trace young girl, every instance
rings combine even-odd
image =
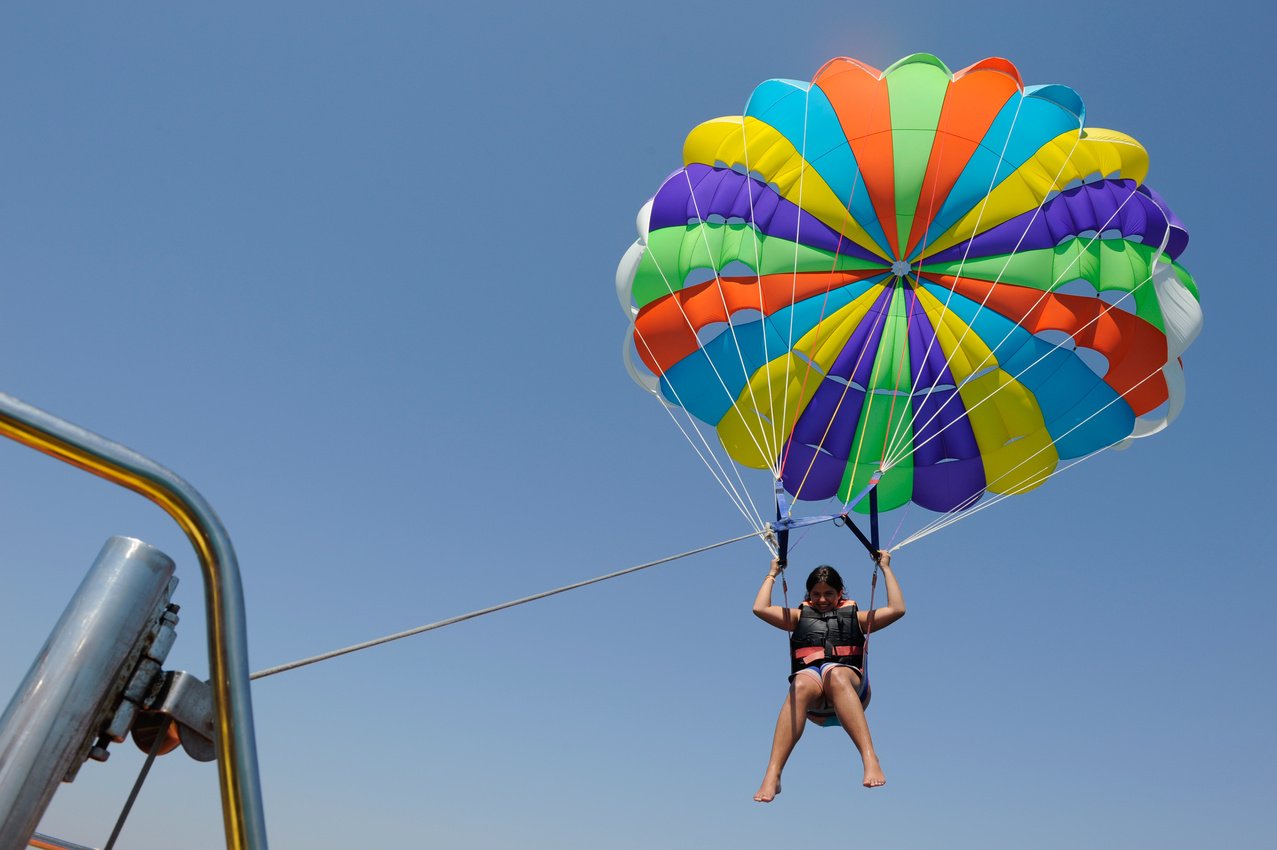
[[[867,787],[882,786],[886,781],[872,744],[864,710],[870,696],[862,668],[866,633],[879,631],[904,616],[905,603],[890,564],[891,554],[881,550],[877,557],[885,581],[887,604],[870,612],[859,612],[854,601],[846,599],[843,581],[835,569],[824,565],[813,571],[806,581],[807,596],[797,610],[770,604],[780,564],[774,559],[753,604],[753,613],[767,623],[789,632],[793,669],[789,693],[778,718],[769,763],[762,783],[754,798],[757,802],[771,802],[781,790],[781,772],[801,733],[809,713],[833,712],[859,751],[864,769],[863,784]]]

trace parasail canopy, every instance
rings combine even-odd
[[[1179,261],[1188,233],[1160,196],[1145,184],[1149,156],[1135,139],[1115,131],[1086,127],[1082,99],[1065,85],[1024,86],[1014,64],[992,57],[955,73],[934,56],[916,53],[881,71],[848,57],[831,60],[808,83],[774,78],[756,87],[742,115],[716,118],[694,128],[683,143],[683,167],[669,176],[638,214],[639,238],[620,261],[616,286],[630,321],[625,352],[631,376],[665,403],[712,427],[728,457],[742,466],[768,470],[796,500],[852,499],[876,478],[881,510],[913,503],[938,513],[965,510],[989,495],[1032,490],[1068,462],[1161,430],[1181,410],[1184,385],[1180,356],[1201,328],[1197,287]]]

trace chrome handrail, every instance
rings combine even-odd
[[[211,685],[214,695],[217,762],[227,850],[266,850],[267,844],[252,713],[243,591],[236,557],[228,534],[211,507],[193,487],[170,470],[132,450],[0,392],[0,434],[136,492],[156,503],[178,523],[195,549],[203,573]]]

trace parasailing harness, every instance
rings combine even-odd
[[[789,629],[789,659],[792,678],[805,668],[829,662],[849,664],[859,670],[861,681],[857,693],[863,707],[867,708],[872,694],[869,680],[867,660],[869,637],[873,629],[874,605],[879,569],[879,543],[878,504],[876,486],[881,476],[880,470],[871,477],[869,485],[845,506],[842,514],[794,519],[790,514],[782,483],[775,481],[776,521],[768,525],[774,536],[787,627],[789,612],[786,572],[789,538],[792,529],[829,521],[849,529],[869,553],[874,562],[867,626],[862,631],[855,603],[821,614],[808,606],[800,606],[801,614],[793,629]],[[807,713],[808,720],[822,726],[841,725],[831,704],[825,700]],[[869,501],[869,536],[865,534],[850,517],[850,509],[866,497]]]

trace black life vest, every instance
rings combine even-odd
[[[800,607],[800,617],[790,637],[792,669],[795,673],[807,667],[830,662],[846,663],[858,667],[862,665],[865,637],[859,622],[857,605],[852,603],[822,614],[805,604]]]

